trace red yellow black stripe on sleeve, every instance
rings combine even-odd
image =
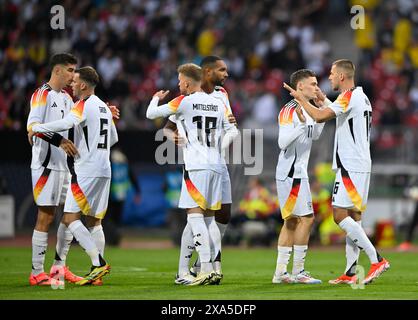
[[[337,99],[337,103],[342,106],[344,114],[346,112],[352,95],[353,90],[349,90],[345,92],[344,92],[339,95]]]
[[[79,100],[74,106],[71,110],[70,112],[77,116],[80,120],[82,117],[82,116],[84,109],[85,104],[85,100]]]
[[[171,111],[175,112],[178,108],[181,102],[184,98],[185,96],[183,95],[181,95],[177,97],[169,102],[168,101],[168,105],[171,110]]]
[[[293,121],[293,114],[295,110],[295,107],[293,106],[287,106],[281,109],[279,116],[279,124],[282,125],[288,125],[292,123]]]
[[[42,106],[46,106],[47,102],[47,98],[49,91],[47,88],[41,87],[42,88],[38,88],[32,95],[30,103],[31,109],[36,108]]]

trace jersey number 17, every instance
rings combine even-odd
[[[367,111],[364,111],[364,115],[366,122],[366,135],[368,142],[370,139],[370,135],[372,120],[372,113],[373,112],[365,110]]]

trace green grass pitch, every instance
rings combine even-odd
[[[339,276],[345,265],[345,255],[343,246],[340,250],[329,250],[313,249],[308,252],[306,267],[314,276],[324,280],[322,285],[305,285],[297,284],[273,285],[271,281],[275,266],[277,253],[274,248],[261,249],[225,248],[223,252],[223,264],[224,280],[220,286],[212,286],[190,287],[175,285],[173,280],[177,268],[179,249],[130,249],[108,248],[105,255],[112,268],[111,273],[104,278],[103,287],[79,286],[66,283],[64,290],[55,290],[49,287],[31,287],[28,283],[31,259],[31,248],[9,248],[1,247],[0,252],[0,299],[56,299],[60,300],[83,299],[101,300],[105,299],[174,300],[281,300],[352,299],[359,300],[378,299],[418,299],[418,255],[414,253],[406,253],[380,252],[391,262],[391,268],[374,282],[363,289],[354,290],[348,285],[333,286],[328,284],[328,280]],[[89,257],[76,245],[72,245],[67,262],[73,272],[82,275],[89,270]],[[46,260],[46,267],[48,271],[53,259],[54,252],[49,248]],[[360,263],[368,272],[369,264],[367,257],[362,253]]]

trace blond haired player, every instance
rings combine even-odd
[[[202,76],[201,89],[206,93],[217,99],[227,107],[228,111],[228,121],[233,124],[237,124],[232,112],[228,96],[227,91],[222,87],[228,76],[228,69],[224,60],[217,56],[207,56],[202,59],[200,65],[203,74]],[[175,280],[175,284],[187,284],[193,278],[189,275],[195,276],[200,270],[200,263],[199,258],[195,261],[189,271],[189,264],[194,248],[193,235],[189,224],[186,224],[182,235],[180,249],[179,265]],[[232,199],[230,178],[227,166],[224,159],[222,158],[223,163],[222,178],[222,202],[221,209],[215,212],[215,220],[218,227],[219,231],[212,224],[209,232],[212,238],[216,239],[220,236],[222,240],[231,217],[231,207]],[[164,128],[164,132],[168,138],[177,144],[181,143],[177,134],[177,124],[174,116],[170,116],[167,123]],[[215,258],[213,262],[215,271],[218,275],[219,283],[222,278],[221,261],[221,247],[215,247]],[[216,240],[215,243],[221,243],[221,240]]]
[[[220,248],[220,235],[215,239],[210,236],[208,229],[213,227],[219,231],[214,218],[214,211],[219,210],[221,206],[222,194],[221,182],[223,167],[220,150],[227,147],[238,131],[227,119],[228,110],[223,103],[202,91],[201,86],[202,72],[199,66],[192,64],[186,64],[178,67],[179,79],[179,86],[181,95],[164,105],[158,107],[158,101],[164,98],[168,92],[160,91],[155,94],[147,110],[147,118],[152,119],[159,117],[166,117],[175,114],[181,136],[187,141],[183,149],[185,165],[183,184],[178,207],[187,209],[187,220],[193,233],[194,245],[201,261],[201,270],[195,279],[191,279],[187,284],[192,285],[208,284],[219,280],[213,269],[212,261],[216,258],[216,250],[211,250],[215,245]],[[221,144],[222,129],[226,129],[226,134]]]

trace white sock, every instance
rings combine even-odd
[[[360,252],[360,250],[356,244],[347,236],[346,237],[346,265],[345,274],[350,275],[354,275],[356,270],[355,269],[359,258]],[[356,221],[356,222],[361,228],[361,219],[360,221]]]
[[[69,229],[62,223],[60,223],[60,224],[57,231],[57,241],[56,248],[55,259],[53,264],[56,266],[65,266],[66,264],[66,258],[70,248],[72,240],[73,240],[73,235]]]
[[[187,215],[187,220],[191,227],[193,234],[195,248],[199,256],[201,263],[201,272],[209,272],[214,270],[211,263],[211,259],[209,233],[205,223],[203,214],[199,213],[192,213]]]
[[[180,250],[179,265],[178,274],[181,275],[188,274],[189,272],[189,263],[195,248],[194,246],[193,235],[191,227],[189,223],[187,223],[183,231],[182,237],[181,239]]]
[[[102,257],[104,257],[105,243],[105,236],[104,234],[102,225],[97,225],[99,226],[95,226],[88,229],[91,235],[98,250]]]
[[[293,265],[292,274],[295,275],[299,274],[300,272],[304,271],[304,265],[306,254],[308,249],[308,245],[294,245],[293,248],[294,248]]]
[[[217,224],[214,216],[210,217],[206,217],[204,218],[206,226],[207,226],[209,234],[211,251],[211,260],[213,264],[215,271],[221,271],[221,234]]]
[[[32,239],[32,275],[36,275],[40,274],[44,272],[44,266],[45,256],[47,248],[48,242],[48,233],[35,230],[34,229]]]
[[[275,274],[277,275],[281,275],[287,272],[287,266],[289,262],[292,251],[292,247],[285,247],[279,246],[277,247],[278,251],[278,255]]]
[[[220,232],[221,237],[221,241],[225,233],[228,226],[228,224],[225,224],[217,222],[216,223]],[[200,267],[200,261],[198,257],[195,263],[195,266]],[[215,220],[216,222],[216,219]]]
[[[338,225],[346,232],[348,237],[360,248],[358,249],[363,249],[369,258],[372,264],[378,262],[377,254],[376,250],[368,238],[361,226],[355,222],[351,217],[347,217],[342,220]]]
[[[81,222],[80,220],[76,220],[71,223],[68,227],[83,249],[84,249],[91,259],[93,266],[100,266],[99,252],[97,248],[91,235],[87,229]]]
[[[216,223],[219,229],[221,237],[221,239],[223,238],[225,233],[228,226],[228,224],[225,224],[217,222]]]

